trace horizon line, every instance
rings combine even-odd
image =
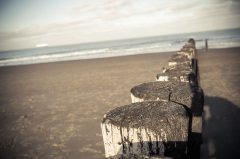
[[[233,28],[218,29],[212,30],[196,31],[195,32],[191,31],[192,32],[176,33],[165,34],[157,35],[142,36],[136,37],[125,38],[115,39],[108,40],[96,41],[83,42],[75,43],[71,43],[55,45],[49,45],[45,47],[36,47],[37,43],[36,45],[32,47],[28,47],[19,49],[9,49],[1,50],[0,48],[0,53],[3,52],[19,51],[23,50],[36,49],[47,48],[56,47],[65,46],[78,45],[99,43],[114,42],[128,40],[142,39],[146,38],[166,36],[177,35],[189,34],[194,33],[198,33],[207,32],[216,31],[231,30],[240,29],[240,27],[235,27]]]

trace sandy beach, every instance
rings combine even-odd
[[[104,158],[104,150],[100,126],[101,120],[103,116],[107,111],[119,106],[125,105],[130,103],[130,89],[134,86],[144,82],[155,81],[155,76],[162,71],[162,67],[167,66],[167,61],[173,53],[158,53],[154,54],[148,54],[96,59],[52,63],[9,67],[4,67],[0,68],[0,154],[0,158],[27,158],[36,159],[41,158],[48,159],[53,158],[58,159],[62,159],[66,158],[71,159],[93,159]],[[199,61],[201,81],[201,85],[205,93],[204,122],[204,139],[202,149],[202,158],[233,158],[240,157],[238,150],[240,146],[240,85],[238,84],[240,80],[240,48],[233,48],[229,49],[214,49],[207,52],[199,51]]]
[[[204,118],[203,137],[202,154],[202,158],[215,158],[219,159],[232,158],[240,158],[239,150],[238,149],[240,146],[240,136],[239,138],[240,130],[240,87],[239,83],[240,79],[240,48],[233,48],[231,49],[219,49],[211,50],[207,53],[199,54],[199,62],[201,81],[201,85],[204,91],[205,95]]]

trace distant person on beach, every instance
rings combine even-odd
[[[205,39],[205,48],[207,52],[208,50],[208,39]]]

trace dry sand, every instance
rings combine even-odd
[[[102,117],[107,111],[119,106],[125,105],[130,103],[130,90],[133,86],[145,82],[154,81],[156,76],[166,64],[172,53],[160,53],[158,54],[151,54],[109,58],[54,63],[0,68],[0,158],[52,158],[59,159],[63,158],[74,159],[86,158],[90,159],[99,158],[104,158],[104,150],[101,133],[100,124]],[[240,105],[239,97],[240,63],[240,48],[236,49],[227,49],[213,50],[206,53],[199,53],[199,62],[201,74],[201,83],[206,95],[204,139],[203,150],[203,156],[207,158],[210,156],[219,158],[237,154],[237,150],[240,146],[239,138],[240,130],[240,115],[239,111]]]
[[[204,118],[204,122],[202,154],[202,158],[214,158],[221,159],[240,158],[239,148],[240,146],[240,82],[240,48],[233,48],[231,49],[219,49],[211,50],[207,53],[199,53],[199,61],[201,81],[201,85],[204,91],[205,95]]]

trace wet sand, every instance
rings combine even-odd
[[[0,158],[53,158],[57,159],[66,158],[70,159],[91,158],[104,158],[104,150],[101,133],[100,124],[102,117],[107,111],[119,106],[125,105],[130,103],[130,89],[135,85],[155,80],[155,76],[159,73],[166,64],[172,53],[159,53],[157,54],[150,54],[98,59],[84,60],[22,66],[0,68],[0,153]],[[240,106],[239,95],[239,85],[240,75],[239,71],[240,61],[240,48],[235,49],[226,49],[212,50],[207,53],[199,52],[199,60],[201,81],[206,97],[203,153],[203,157],[209,158],[208,156],[219,158],[226,156],[237,155],[237,148],[240,147],[238,134],[240,134],[239,128],[240,118],[239,110]]]
[[[171,54],[167,53],[154,54],[130,56],[65,62],[12,67],[0,68],[0,101],[1,105],[0,110],[0,151],[5,153],[0,154],[6,158],[53,158],[57,159],[64,158],[73,159],[100,158],[104,158],[104,150],[100,126],[104,113],[116,107],[131,103],[130,96],[130,90],[134,85],[149,81],[155,81],[155,76],[166,64]]]

